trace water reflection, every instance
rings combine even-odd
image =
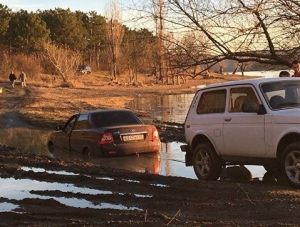
[[[154,153],[145,154],[129,156],[105,158],[92,156],[83,155],[78,152],[71,152],[67,150],[55,148],[51,156],[55,158],[59,158],[63,160],[69,160],[71,159],[75,160],[79,160],[107,167],[117,168],[139,172],[145,173],[159,174],[160,164],[161,158],[160,154]]]
[[[24,179],[18,179],[10,178],[4,179],[0,178],[0,184],[1,186],[0,191],[1,197],[11,200],[22,200],[26,198],[39,199],[47,200],[49,199],[53,199],[64,205],[79,208],[107,209],[132,210],[142,210],[136,207],[127,207],[121,204],[117,204],[103,203],[95,204],[95,203],[85,199],[79,199],[74,197],[70,198],[50,196],[35,194],[35,190],[44,191],[53,191],[58,190],[62,192],[69,193],[76,193],[92,195],[110,195],[113,193],[110,191],[106,191],[95,189],[77,187],[72,184],[67,184],[43,182],[34,180]],[[10,211],[18,207],[13,204],[8,204],[4,203],[6,204],[2,204],[4,211]],[[137,195],[138,198],[141,195]]]
[[[73,159],[81,160],[103,166],[115,168],[119,168],[136,172],[156,174],[167,176],[179,176],[188,178],[192,178],[197,179],[192,168],[186,168],[184,161],[184,155],[180,149],[180,143],[171,142],[173,143],[163,143],[159,154],[155,153],[144,154],[131,156],[105,158],[97,157],[91,156],[93,157],[86,156],[76,152],[70,152],[66,150],[60,149],[55,149],[51,156],[55,158],[59,158],[64,160],[68,160]]]
[[[173,142],[171,143],[163,143],[161,149],[161,162],[160,175],[171,176],[181,176],[183,177],[196,179],[196,176],[194,172],[192,167],[186,167],[185,164],[185,154],[181,151],[180,146],[183,143]]]
[[[165,95],[154,98],[144,97],[139,97],[135,99],[127,105],[131,109],[141,111],[146,111],[151,113],[151,120],[156,120],[166,122],[170,122],[183,123],[185,119],[188,110],[194,94],[183,94],[179,95]]]
[[[23,166],[22,165],[21,170],[28,172],[31,171],[37,173],[43,172],[47,172],[48,174],[65,175],[80,175],[75,173],[63,171],[51,171],[47,170],[47,171],[45,169],[41,168],[30,167]]]
[[[5,203],[0,203],[0,212],[10,212],[19,207],[19,206],[16,205],[11,203],[3,202]]]

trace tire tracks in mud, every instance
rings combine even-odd
[[[9,88],[6,86],[2,84],[0,84],[2,88],[2,90],[0,102],[0,128],[3,129],[13,127],[22,127],[33,128],[33,126],[32,126],[23,120],[21,118],[19,114],[19,110],[26,105],[29,101],[29,99],[28,99],[31,95],[31,91],[27,88],[24,89],[17,86],[14,87],[16,88]]]

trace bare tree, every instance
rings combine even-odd
[[[63,81],[67,82],[69,77],[74,75],[76,69],[80,62],[81,58],[79,54],[73,51],[68,48],[59,47],[55,45],[50,43],[46,43],[44,46],[44,56],[56,69],[62,77]]]
[[[121,14],[119,9],[117,0],[111,0],[110,4],[106,13],[108,18],[106,31],[108,48],[111,56],[112,79],[117,81],[117,73],[118,75],[117,67],[117,63],[121,52],[120,49],[121,44],[124,34],[124,28],[123,26],[120,22],[121,18]]]
[[[163,5],[167,8],[168,14],[163,18],[165,21],[166,29],[172,30],[177,40],[177,48],[183,48],[181,52],[186,53],[186,57],[190,58],[189,65],[206,65],[208,69],[225,60],[233,60],[240,63],[249,62],[255,62],[272,65],[290,66],[293,59],[299,58],[300,54],[300,37],[299,33],[300,27],[300,5],[299,0],[165,0]],[[190,31],[199,33],[206,38],[197,42],[199,50],[205,46],[205,56],[197,59],[185,49],[182,37],[185,33]],[[153,13],[143,5],[138,11],[151,15]],[[143,4],[135,4],[136,8]]]

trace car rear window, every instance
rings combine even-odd
[[[102,112],[94,113],[91,115],[91,119],[92,123],[96,128],[101,127],[106,127],[123,125],[140,124],[142,124],[142,121],[139,120],[136,115],[128,111],[111,111],[113,112],[107,111],[109,112]]]

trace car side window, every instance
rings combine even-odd
[[[81,114],[78,118],[76,124],[75,122],[74,130],[78,130],[87,129],[89,128],[88,115],[86,114]]]
[[[225,111],[226,99],[226,90],[224,89],[220,89],[222,90],[218,90],[203,92],[200,98],[197,108],[197,114],[219,113],[223,113]]]
[[[243,112],[242,109],[243,104],[246,102],[253,102],[258,105],[259,103],[259,101],[257,97],[255,92],[252,87],[238,87],[230,89],[230,99],[229,112]]]

